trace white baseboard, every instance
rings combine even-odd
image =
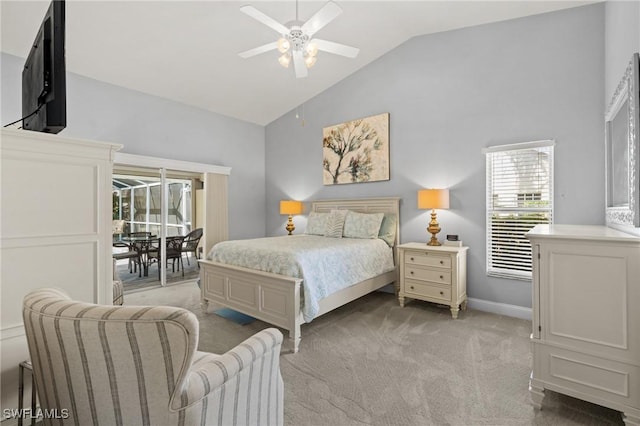
[[[468,305],[470,308],[492,313],[514,317],[527,320],[532,320],[532,309],[525,307],[495,302],[482,299],[468,298]]]

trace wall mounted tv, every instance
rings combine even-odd
[[[25,63],[22,75],[22,129],[50,133],[57,133],[66,127],[66,82],[65,59],[65,0],[53,0],[47,10]]]

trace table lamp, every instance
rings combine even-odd
[[[424,189],[418,191],[418,209],[431,209],[431,220],[427,229],[428,232],[433,235],[427,245],[434,246],[440,246],[441,244],[436,237],[441,229],[437,221],[436,209],[449,209],[449,189]]]
[[[288,215],[288,221],[285,229],[288,231],[288,235],[291,235],[295,228],[292,218],[293,215],[301,214],[303,209],[302,202],[298,201],[290,200],[280,200],[280,215]]]

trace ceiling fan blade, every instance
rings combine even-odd
[[[304,61],[303,52],[301,51],[293,51],[293,58],[295,73],[297,78],[302,78],[307,77],[308,71]]]
[[[309,42],[315,44],[319,50],[343,56],[351,58],[355,58],[359,53],[359,49],[357,48],[338,43],[320,39],[314,39]]]
[[[332,1],[329,1],[306,22],[302,25],[301,30],[310,37],[342,13],[342,8]]]
[[[273,42],[239,53],[238,55],[243,58],[248,58],[268,51],[277,49],[278,45],[278,42]]]
[[[289,33],[289,29],[285,26],[257,9],[250,5],[245,5],[240,8],[240,11],[248,15],[279,33],[279,34],[284,35]]]

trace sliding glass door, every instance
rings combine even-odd
[[[139,250],[140,257],[117,260],[117,274],[125,285],[125,290],[159,285],[196,278],[198,269],[193,270],[193,266],[197,266],[197,261],[187,262],[182,253],[178,255],[170,250],[172,238],[187,236],[194,228],[193,216],[195,199],[192,195],[194,187],[201,182],[196,177],[163,170],[121,168],[116,167],[112,178],[113,198],[114,240],[119,250],[114,249],[115,254],[127,250]],[[189,267],[188,274],[184,267]],[[170,259],[166,259],[168,251]]]

